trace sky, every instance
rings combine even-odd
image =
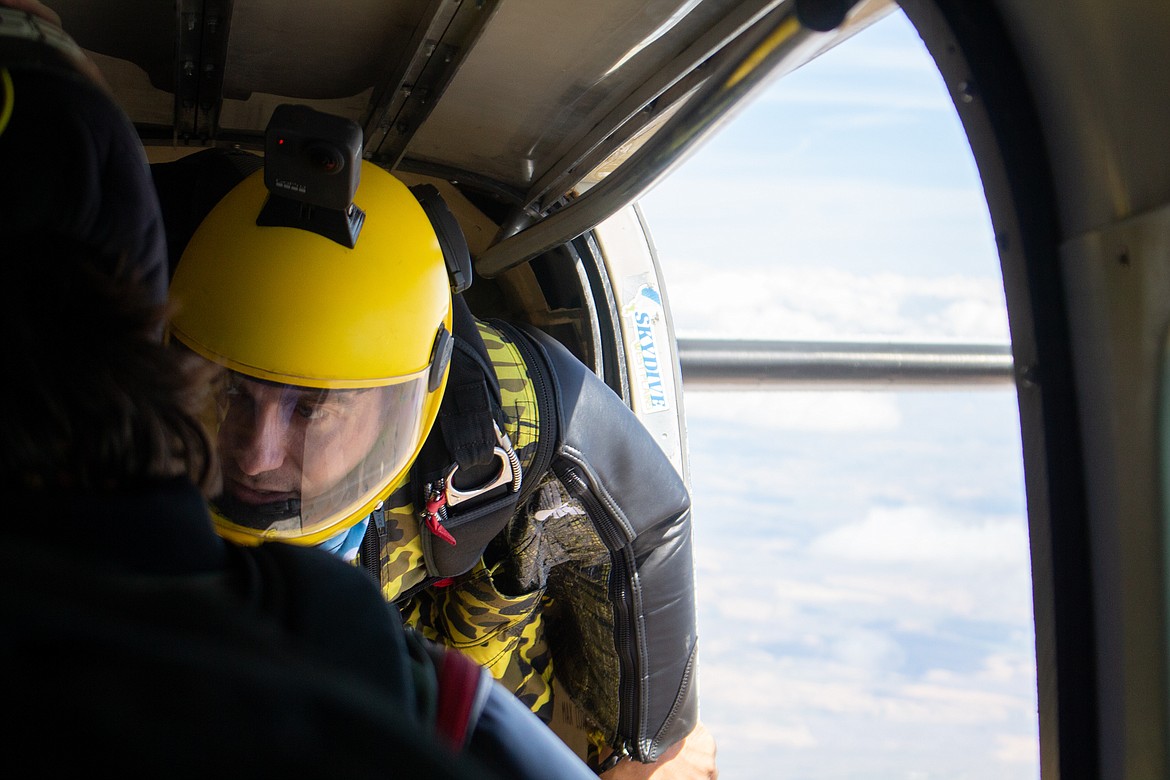
[[[832,392],[689,392],[684,395],[694,506],[699,619],[701,716],[718,740],[721,780],[774,777],[789,780],[1032,780],[1039,778],[1034,641],[1019,426],[1014,388],[1006,385],[978,389]],[[910,23],[897,12],[768,87],[642,199],[678,336],[1006,344],[1009,338],[1001,278],[979,177],[944,85]]]

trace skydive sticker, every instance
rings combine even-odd
[[[649,284],[642,284],[624,310],[636,345],[634,366],[637,377],[637,389],[642,405],[642,411],[654,412],[670,409],[664,373],[669,370],[667,362],[669,357],[665,314],[659,292]]]

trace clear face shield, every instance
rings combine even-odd
[[[367,515],[405,475],[419,446],[427,392],[426,372],[383,386],[339,389],[306,387],[258,379],[225,369],[214,394],[213,430],[216,434],[223,479],[222,493],[210,502],[213,516],[223,536],[240,541],[289,541],[313,545],[353,525]]]

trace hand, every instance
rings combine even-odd
[[[38,0],[0,0],[0,7],[5,7],[30,14],[61,29],[61,20],[58,14]],[[78,46],[71,58],[78,70],[96,84],[108,93],[112,94],[110,89],[102,73],[94,61]]]
[[[655,763],[642,763],[630,760],[623,760],[617,766],[601,775],[602,780],[718,780],[716,761],[716,745],[713,737],[700,721],[688,736],[670,748]]]
[[[8,7],[19,11],[23,11],[37,16],[59,27],[61,26],[61,20],[59,16],[56,12],[42,4],[39,0],[0,0],[0,6]]]

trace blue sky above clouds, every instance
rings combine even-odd
[[[1000,342],[1008,341],[1006,315],[991,229],[978,178],[959,123],[937,71],[909,23],[900,13],[884,19],[844,44],[772,85],[642,200],[667,271],[671,295],[681,336],[725,335],[786,338],[946,338]]]
[[[719,742],[722,780],[770,777],[816,780],[843,778],[1030,780],[1039,777],[1031,600],[1018,421],[1014,390],[1008,386],[967,391],[687,393],[686,404],[695,508],[700,610],[702,715]],[[976,170],[941,80],[912,27],[898,12],[770,87],[641,201],[659,256],[679,336],[1007,343],[1008,330],[997,258]]]

